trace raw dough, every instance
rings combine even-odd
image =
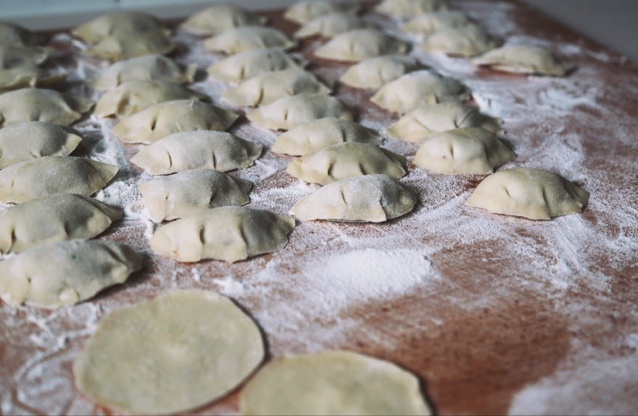
[[[0,45],[5,46],[23,46],[28,47],[37,45],[44,39],[41,35],[33,33],[26,29],[17,25],[6,22],[0,22]]]
[[[507,45],[497,49],[493,50],[473,59],[472,63],[477,66],[487,66],[498,70],[515,73],[563,76],[572,69],[574,68],[574,64],[558,58],[553,55],[546,49],[539,47],[527,45]]]
[[[419,66],[419,62],[413,57],[406,55],[390,55],[366,59],[351,67],[341,76],[340,81],[344,84],[354,88],[371,89],[377,89],[409,72],[416,70]]]
[[[374,8],[375,11],[380,14],[398,18],[409,18],[423,14],[441,10],[447,9],[447,5],[443,2],[439,0],[384,0]]]
[[[427,13],[414,16],[414,17],[402,26],[402,30],[409,33],[420,35],[430,35],[438,31],[450,28],[462,27],[470,23],[464,13],[457,11],[438,11],[440,12]]]
[[[315,152],[321,149],[335,144],[347,142],[356,142],[380,145],[382,140],[378,131],[365,127],[358,123],[337,118],[328,117],[316,120],[303,124],[280,135],[271,148],[271,152],[300,156]]]
[[[422,396],[418,379],[413,375],[389,362],[347,351],[326,351],[312,354],[276,358],[267,364],[246,386],[242,392],[240,403],[242,415],[430,415],[431,411]]]
[[[47,243],[79,238],[91,238],[100,234],[123,215],[121,210],[85,196],[73,194],[57,194],[21,204],[0,212],[0,253],[4,254],[21,252],[35,246]]]
[[[426,141],[417,152],[413,162],[416,165],[437,173],[454,174],[486,174],[491,173],[497,168],[514,159],[516,155],[491,132],[477,127],[469,127],[451,130],[436,134]]]
[[[207,71],[211,77],[221,81],[232,83],[238,83],[264,73],[284,70],[294,68],[302,68],[300,64],[284,51],[277,49],[268,49],[240,53],[221,60],[210,66]]]
[[[286,50],[296,46],[296,42],[292,41],[282,32],[272,28],[250,26],[230,29],[203,41],[203,44],[206,50],[213,52],[223,52],[229,55],[255,50],[276,49]]]
[[[337,35],[351,30],[368,28],[369,24],[356,16],[348,13],[339,12],[320,16],[313,19],[303,25],[299,30],[294,33],[294,38],[304,38],[314,36],[319,36],[327,38],[331,38]]]
[[[129,160],[152,175],[164,175],[193,169],[208,168],[224,172],[251,166],[262,153],[263,146],[236,137],[229,133],[212,131],[191,131],[172,134],[161,139],[144,148]]]
[[[351,142],[333,145],[322,149],[316,152],[293,160],[288,166],[286,172],[303,181],[325,185],[335,181],[361,175],[374,174],[386,174],[394,178],[399,178],[407,175],[406,158],[402,156],[372,144]]]
[[[103,59],[113,60],[113,61],[131,58],[151,54],[169,53],[175,49],[176,45],[172,43],[169,36],[160,31],[152,31],[141,33],[126,33],[110,36],[103,39],[94,45],[92,45],[84,51],[85,54]]]
[[[75,157],[61,157],[47,156],[12,165],[0,171],[0,203],[19,203],[61,193],[74,193],[89,196],[105,186],[118,173],[118,167],[85,158]]]
[[[153,105],[146,109],[126,117],[113,127],[112,132],[120,138],[124,143],[151,143],[172,134],[185,131],[206,130],[224,131],[230,127],[239,116],[234,112],[219,108],[211,104],[193,100],[172,100]]]
[[[408,49],[408,43],[389,36],[378,30],[372,29],[356,29],[337,35],[314,51],[314,56],[324,59],[342,62],[358,62],[370,58],[382,55],[397,54],[405,53]]]
[[[48,57],[48,53],[42,50],[18,46],[2,46],[0,43],[0,92],[20,88],[51,85],[65,78],[67,75],[60,73],[54,74],[39,67]]]
[[[321,118],[329,117],[340,118],[344,120],[352,121],[354,117],[352,111],[338,99],[330,96],[319,94],[303,94],[282,98],[270,104],[261,107],[247,114],[248,119],[259,126],[274,130],[289,130],[299,126]]]
[[[324,15],[340,12],[343,13],[356,14],[360,7],[354,2],[347,0],[305,0],[303,1],[299,1],[287,8],[284,14],[285,18],[299,24],[304,24],[314,19]]]
[[[386,175],[364,175],[341,180],[329,184],[301,199],[292,208],[290,213],[302,221],[319,220],[373,222],[382,222],[405,215],[412,210],[417,202],[417,194],[415,190],[398,182]]]
[[[139,187],[149,218],[154,222],[158,223],[164,220],[171,220],[188,216],[199,213],[207,209],[222,206],[239,206],[251,202],[248,194],[253,186],[252,182],[209,169],[197,169],[182,172],[167,176],[157,177],[147,182],[142,183]]]
[[[82,98],[60,93],[54,90],[34,88],[25,88],[0,94],[0,127],[5,127],[9,125],[29,121],[46,121],[64,125],[68,125],[80,119],[84,113],[90,110],[93,105],[91,101]]]
[[[169,35],[170,31],[155,17],[147,13],[126,11],[102,15],[73,29],[72,34],[78,37],[88,43],[97,43],[106,38],[115,35],[126,35],[130,41],[138,36],[151,32],[160,32]]]
[[[75,381],[79,390],[100,404],[136,414],[159,414],[180,413],[196,408],[223,396],[234,389],[260,364],[264,357],[264,347],[260,331],[253,321],[230,300],[212,292],[195,290],[181,290],[161,295],[152,300],[113,312],[101,320],[97,330],[89,340],[84,350],[76,360],[73,367]]]
[[[474,56],[495,48],[499,46],[500,42],[492,38],[480,27],[474,24],[464,25],[466,26],[444,29],[436,32],[427,37],[421,45],[422,50],[429,52],[441,52],[450,55],[468,57]]]
[[[174,221],[158,228],[150,240],[150,245],[153,250],[163,256],[184,262],[195,262],[206,259],[221,260],[232,263],[262,254],[274,252],[283,248],[288,243],[288,236],[295,226],[295,222],[292,218],[267,211],[258,210],[241,207],[229,207],[212,208],[204,212]]]
[[[223,32],[229,29],[246,26],[256,26],[265,24],[267,19],[254,14],[233,4],[221,4],[206,8],[190,16],[180,27],[186,31],[198,35],[212,35]]]
[[[122,283],[133,273],[142,268],[142,258],[128,246],[112,242],[85,240],[71,240],[38,246],[0,263],[0,297],[6,302],[17,305],[22,303],[47,308],[54,308],[70,305],[90,298],[100,291],[115,284]]]
[[[516,168],[514,169],[501,170],[483,180],[466,202],[467,205],[485,209],[493,213],[524,217],[537,220],[549,220],[553,217],[576,213],[581,211],[587,203],[589,197],[589,193],[557,174],[549,171],[529,168]]]

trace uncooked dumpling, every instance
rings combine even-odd
[[[0,130],[0,169],[17,163],[45,156],[68,156],[82,141],[78,133],[67,127],[48,122],[33,121],[10,125]]]
[[[345,62],[358,62],[370,58],[382,55],[397,54],[405,53],[409,45],[405,42],[389,36],[378,30],[370,29],[358,29],[339,34],[326,43],[315,50],[313,54],[317,57],[329,60]]]
[[[359,8],[356,3],[348,0],[306,0],[302,1],[299,1],[287,8],[284,14],[284,18],[300,24],[304,24],[314,19],[324,15],[340,12],[345,13],[356,14]]]
[[[115,311],[104,317],[73,366],[74,380],[80,391],[100,404],[134,414],[179,414],[199,407],[225,395],[237,387],[263,361],[264,351],[262,335],[255,322],[230,300],[213,292],[196,290],[178,290],[159,296],[153,300]]]
[[[426,141],[417,152],[413,161],[414,164],[434,172],[449,174],[487,174],[515,158],[515,154],[492,133],[477,127],[470,127],[451,130],[436,134]]]
[[[170,82],[158,81],[130,81],[122,84],[116,88],[103,94],[98,101],[94,113],[98,116],[102,117],[115,116],[127,116],[139,112],[159,103],[169,101],[187,99],[199,99],[198,94],[189,90],[180,84]]]
[[[260,126],[274,130],[288,130],[321,118],[329,117],[340,118],[345,120],[352,121],[354,117],[350,109],[338,99],[327,95],[315,95],[304,94],[282,98],[270,104],[261,107],[247,114],[248,119],[252,122]]]
[[[300,156],[315,152],[323,148],[336,144],[347,142],[354,142],[367,143],[381,145],[381,137],[378,131],[366,127],[358,123],[342,119],[341,118],[323,118],[303,124],[280,135],[271,148],[271,152]]]
[[[361,175],[376,174],[385,174],[397,179],[406,175],[406,158],[375,145],[363,143],[343,143],[330,146],[308,155],[296,159],[290,162],[286,172],[303,181],[325,185],[339,180]]]
[[[246,204],[251,201],[248,194],[253,185],[250,181],[231,176],[215,170],[205,169],[196,169],[182,172],[167,176],[157,177],[140,185],[140,190],[149,218],[155,222],[185,217],[201,212],[207,209],[223,206],[238,206]]]
[[[402,116],[397,122],[388,128],[388,134],[398,139],[410,142],[421,143],[430,138],[432,135],[457,128],[472,127],[480,127],[494,133],[501,133],[499,120],[481,114],[477,109],[463,104],[450,102],[422,106],[418,107]]]
[[[313,74],[302,69],[289,69],[289,70],[270,72],[259,75],[243,82],[238,86],[222,92],[222,99],[234,106],[257,106],[269,104],[281,98],[301,94],[329,94],[332,90],[324,84]]]
[[[405,32],[422,35],[430,35],[438,31],[450,28],[462,27],[470,23],[464,13],[457,11],[438,11],[440,12],[426,13],[417,15],[402,26],[402,28]]]
[[[286,53],[278,49],[268,49],[240,53],[223,59],[212,65],[207,70],[208,74],[213,78],[224,82],[237,83],[264,73],[285,70],[293,68],[299,68],[302,66]]]
[[[0,46],[23,46],[27,47],[31,46],[35,46],[42,41],[42,36],[34,33],[24,28],[17,25],[5,22],[0,22]]]
[[[53,90],[34,88],[25,88],[0,94],[0,128],[13,124],[31,121],[40,121],[51,122],[63,125],[68,125],[80,119],[94,104],[82,98],[60,93]]]
[[[237,114],[231,111],[219,108],[211,104],[193,100],[174,100],[157,104],[127,117],[114,126],[112,132],[120,138],[124,143],[151,143],[172,134],[184,131],[207,130],[224,131],[238,118]]]
[[[516,169],[501,170],[483,180],[466,202],[467,205],[485,209],[493,213],[524,217],[537,220],[549,220],[553,217],[571,214],[580,212],[587,203],[589,197],[589,193],[557,174],[549,171],[529,168],[514,168]]]
[[[236,137],[229,133],[212,131],[192,131],[172,134],[157,141],[146,147],[131,158],[131,162],[153,175],[164,175],[194,169],[208,168],[224,172],[251,166],[260,155],[263,149],[262,145],[250,142]]]
[[[364,175],[341,180],[329,184],[301,199],[292,208],[290,213],[302,221],[319,220],[372,222],[383,222],[406,214],[413,209],[417,201],[417,195],[415,190],[400,183],[386,175]]]
[[[0,253],[4,254],[21,252],[35,246],[53,242],[79,238],[91,238],[100,234],[122,215],[121,210],[85,196],[73,194],[57,194],[14,206],[0,213]]]
[[[402,114],[412,110],[419,106],[433,104],[443,102],[456,102],[467,97],[464,86],[452,78],[446,78],[428,70],[422,70],[406,74],[397,79],[386,84],[371,97],[371,101],[384,109]]]
[[[126,11],[102,15],[73,29],[72,33],[76,36],[88,43],[96,43],[108,37],[115,35],[129,35],[129,40],[133,40],[138,35],[159,31],[167,35],[171,32],[156,18],[148,13]]]
[[[158,54],[169,53],[175,48],[175,44],[171,41],[170,37],[160,30],[140,33],[125,33],[112,35],[105,38],[87,48],[83,53],[103,59],[114,60],[121,60],[151,54]]]
[[[267,211],[238,207],[229,207],[212,208],[205,212],[177,220],[159,227],[150,240],[150,246],[156,252],[164,256],[183,262],[195,262],[206,259],[222,260],[232,263],[265,253],[271,253],[281,249],[288,243],[288,236],[295,226],[295,219]]]
[[[255,50],[276,49],[286,50],[295,46],[296,42],[292,41],[281,31],[271,28],[252,26],[248,26],[228,30],[208,39],[203,42],[205,49],[212,52],[223,52],[229,55]]]
[[[497,49],[493,50],[473,59],[472,64],[479,66],[486,66],[503,71],[516,73],[563,76],[573,68],[574,64],[558,58],[553,55],[547,50],[540,47],[525,45],[507,45]]]
[[[440,52],[451,55],[467,57],[474,56],[498,47],[500,42],[492,38],[480,27],[474,24],[470,24],[465,26],[445,29],[436,32],[426,38],[422,44],[422,49],[427,52]]]
[[[389,55],[364,60],[352,66],[341,76],[340,81],[344,84],[354,88],[371,89],[377,89],[409,72],[416,70],[420,66],[416,58],[406,55]]]
[[[448,8],[443,1],[437,0],[384,0],[374,8],[375,12],[397,18],[409,18],[423,14],[428,13]]]
[[[133,273],[142,268],[142,257],[126,245],[112,242],[88,240],[69,240],[35,247],[7,260],[0,262],[0,297],[6,302],[17,305],[22,303],[47,308],[54,308],[70,305],[90,298],[100,291],[115,284],[122,283]]]
[[[317,17],[306,23],[296,32],[294,33],[294,37],[299,38],[304,38],[312,36],[318,36],[330,38],[345,32],[357,29],[363,29],[369,27],[369,24],[352,14],[340,12],[338,13],[333,13]]]
[[[256,376],[251,379],[242,392],[240,406],[243,415],[430,415],[431,411],[422,395],[419,380],[410,373],[389,362],[348,351],[325,351],[317,353],[304,355],[278,357],[267,364]]]
[[[233,4],[221,4],[206,8],[190,16],[180,27],[186,31],[198,35],[212,35],[223,32],[229,29],[246,26],[254,26],[263,25],[267,19],[254,14]]]
[[[84,158],[74,157],[60,157],[48,156],[27,161],[12,165],[0,171],[0,203],[19,203],[61,193],[74,193],[89,196],[105,186],[117,173],[119,167]]]
[[[48,57],[48,53],[38,49],[30,48],[19,46],[2,46],[0,43],[0,92],[20,88],[50,85],[64,78],[66,74],[53,74],[39,67]]]

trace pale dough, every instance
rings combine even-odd
[[[9,125],[29,121],[40,121],[51,122],[63,125],[68,125],[80,119],[84,113],[88,112],[93,105],[91,101],[49,89],[31,88],[25,88],[0,94],[0,127],[5,127]]]
[[[293,34],[295,38],[304,38],[314,36],[319,36],[327,38],[331,38],[337,35],[351,30],[368,28],[369,24],[356,16],[348,13],[338,12],[317,17],[306,23],[297,31]]]
[[[118,12],[101,15],[83,24],[78,26],[72,30],[72,34],[89,43],[96,43],[110,36],[117,35],[127,35],[130,40],[141,34],[158,31],[168,35],[170,32],[157,18],[147,13],[127,11]]]
[[[447,9],[446,3],[440,0],[383,0],[374,9],[377,13],[403,19],[437,11]]]
[[[246,26],[256,26],[263,25],[267,19],[254,14],[233,4],[221,4],[208,7],[192,15],[182,23],[180,27],[186,31],[198,35],[212,35],[223,32],[229,29]]]
[[[467,24],[467,25],[439,30],[426,38],[421,46],[422,50],[429,52],[439,52],[456,56],[471,57],[486,52],[499,46],[500,42],[489,35],[480,27],[474,24]]]
[[[174,50],[176,46],[170,39],[170,37],[162,31],[151,31],[140,33],[120,33],[106,37],[95,44],[87,48],[83,53],[103,59],[114,60],[119,60],[142,56],[149,54],[161,54],[168,53]]]
[[[377,89],[389,82],[417,69],[420,65],[416,58],[406,55],[387,55],[385,56],[370,58],[362,61],[352,66],[341,76],[340,81],[344,84],[354,88],[371,89]]]
[[[356,29],[337,35],[314,51],[314,56],[324,59],[342,62],[359,62],[363,60],[382,55],[399,54],[405,53],[408,49],[408,44],[396,38],[389,36],[378,30],[372,29]]]
[[[314,19],[324,15],[340,12],[343,13],[356,14],[359,8],[356,2],[348,0],[303,0],[297,2],[286,9],[284,13],[285,18],[300,24],[304,24]]]
[[[285,52],[279,49],[267,49],[263,50],[250,51],[236,54],[223,59],[210,66],[207,70],[208,74],[213,78],[222,81],[232,83],[237,83],[264,73],[302,67],[303,65],[298,62]]]
[[[469,20],[462,12],[456,11],[437,11],[439,12],[426,13],[415,16],[402,26],[402,30],[409,33],[420,35],[431,35],[431,34],[444,29],[460,27],[469,24]]]
[[[43,40],[41,35],[33,33],[26,29],[17,25],[6,22],[0,22],[0,45],[5,46],[27,46],[25,47],[35,46]]]
[[[473,64],[479,66],[487,66],[498,70],[515,73],[544,75],[563,76],[574,68],[574,64],[565,60],[558,58],[546,49],[539,47],[527,45],[507,45],[502,47],[488,52],[471,60]]]
[[[291,40],[282,32],[272,28],[252,26],[242,27],[227,30],[219,34],[205,40],[203,44],[206,50],[213,52],[222,52],[231,55],[243,52],[258,50],[275,49],[287,50],[296,46],[296,42]]]

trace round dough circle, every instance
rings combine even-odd
[[[74,364],[74,377],[79,390],[102,405],[140,414],[164,414],[180,412],[195,408],[220,397],[232,390],[260,364],[264,356],[262,335],[255,323],[228,299],[212,292],[196,290],[184,290],[162,295],[153,300],[116,311],[102,319],[97,330]]]

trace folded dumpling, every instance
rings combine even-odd
[[[230,29],[205,40],[203,44],[206,50],[213,52],[222,52],[231,55],[243,52],[249,51],[271,49],[275,48],[277,49],[286,50],[296,46],[296,42],[292,41],[281,31],[271,28],[255,26],[247,26],[238,28]]]
[[[147,13],[130,11],[117,12],[101,15],[73,29],[72,34],[88,43],[96,43],[110,36],[117,35],[129,35],[129,40],[134,40],[133,38],[137,35],[153,32],[161,32],[167,35],[171,33],[159,20],[152,15]]]
[[[397,18],[408,18],[440,10],[447,9],[446,3],[440,0],[384,0],[374,8],[375,12]]]
[[[457,11],[449,11],[445,10],[436,12],[420,14],[415,16],[402,26],[403,30],[409,33],[424,35],[430,35],[438,31],[450,28],[462,27],[469,24],[470,22],[464,13]]]
[[[377,89],[389,82],[417,69],[420,65],[416,58],[406,55],[389,55],[366,59],[352,66],[341,76],[340,81],[344,84],[354,88],[371,89]]]
[[[315,50],[314,55],[320,58],[334,61],[349,62],[358,62],[370,58],[382,55],[398,54],[405,53],[408,49],[408,44],[405,42],[385,34],[379,30],[371,29],[356,29],[338,35],[334,37],[329,41]]]
[[[327,38],[331,38],[339,34],[356,29],[364,29],[370,27],[370,25],[355,15],[341,12],[337,12],[320,16],[313,19],[303,25],[299,30],[294,33],[294,38],[304,38],[314,36],[319,36]]]
[[[230,29],[246,26],[256,26],[263,25],[267,19],[256,15],[248,11],[233,4],[218,4],[204,9],[190,16],[180,27],[186,31],[198,35],[212,35],[223,32]]]
[[[284,17],[287,19],[300,24],[303,24],[321,16],[337,12],[354,14],[358,11],[359,7],[356,3],[349,0],[302,0],[288,7],[284,13]]]
[[[31,121],[38,121],[51,122],[63,125],[68,125],[80,119],[93,105],[91,101],[52,90],[35,88],[25,88],[0,94],[0,128],[13,124]]]
[[[67,74],[59,73],[54,73],[39,66],[47,60],[49,54],[43,50],[19,46],[4,46],[0,44],[0,92],[20,88],[51,85],[65,78]]]
[[[464,26],[443,29],[432,34],[425,39],[421,46],[422,50],[429,52],[441,52],[450,55],[468,57],[474,56],[495,48],[499,46],[500,42],[490,36],[480,27],[474,24],[469,24]]]
[[[508,45],[490,51],[471,60],[475,66],[487,66],[498,70],[515,73],[544,75],[563,76],[572,69],[574,68],[574,64],[566,61],[555,56],[546,49],[539,47],[527,45]]]
[[[208,74],[213,78],[222,81],[232,83],[238,83],[264,73],[285,70],[295,68],[301,68],[302,65],[285,52],[279,49],[262,50],[250,51],[236,54],[221,60],[210,66],[207,70]]]
[[[172,52],[176,45],[171,41],[170,37],[160,30],[140,33],[130,33],[116,34],[106,37],[95,44],[88,47],[83,53],[103,59],[113,60],[113,61],[131,58],[151,54],[162,54]]]

